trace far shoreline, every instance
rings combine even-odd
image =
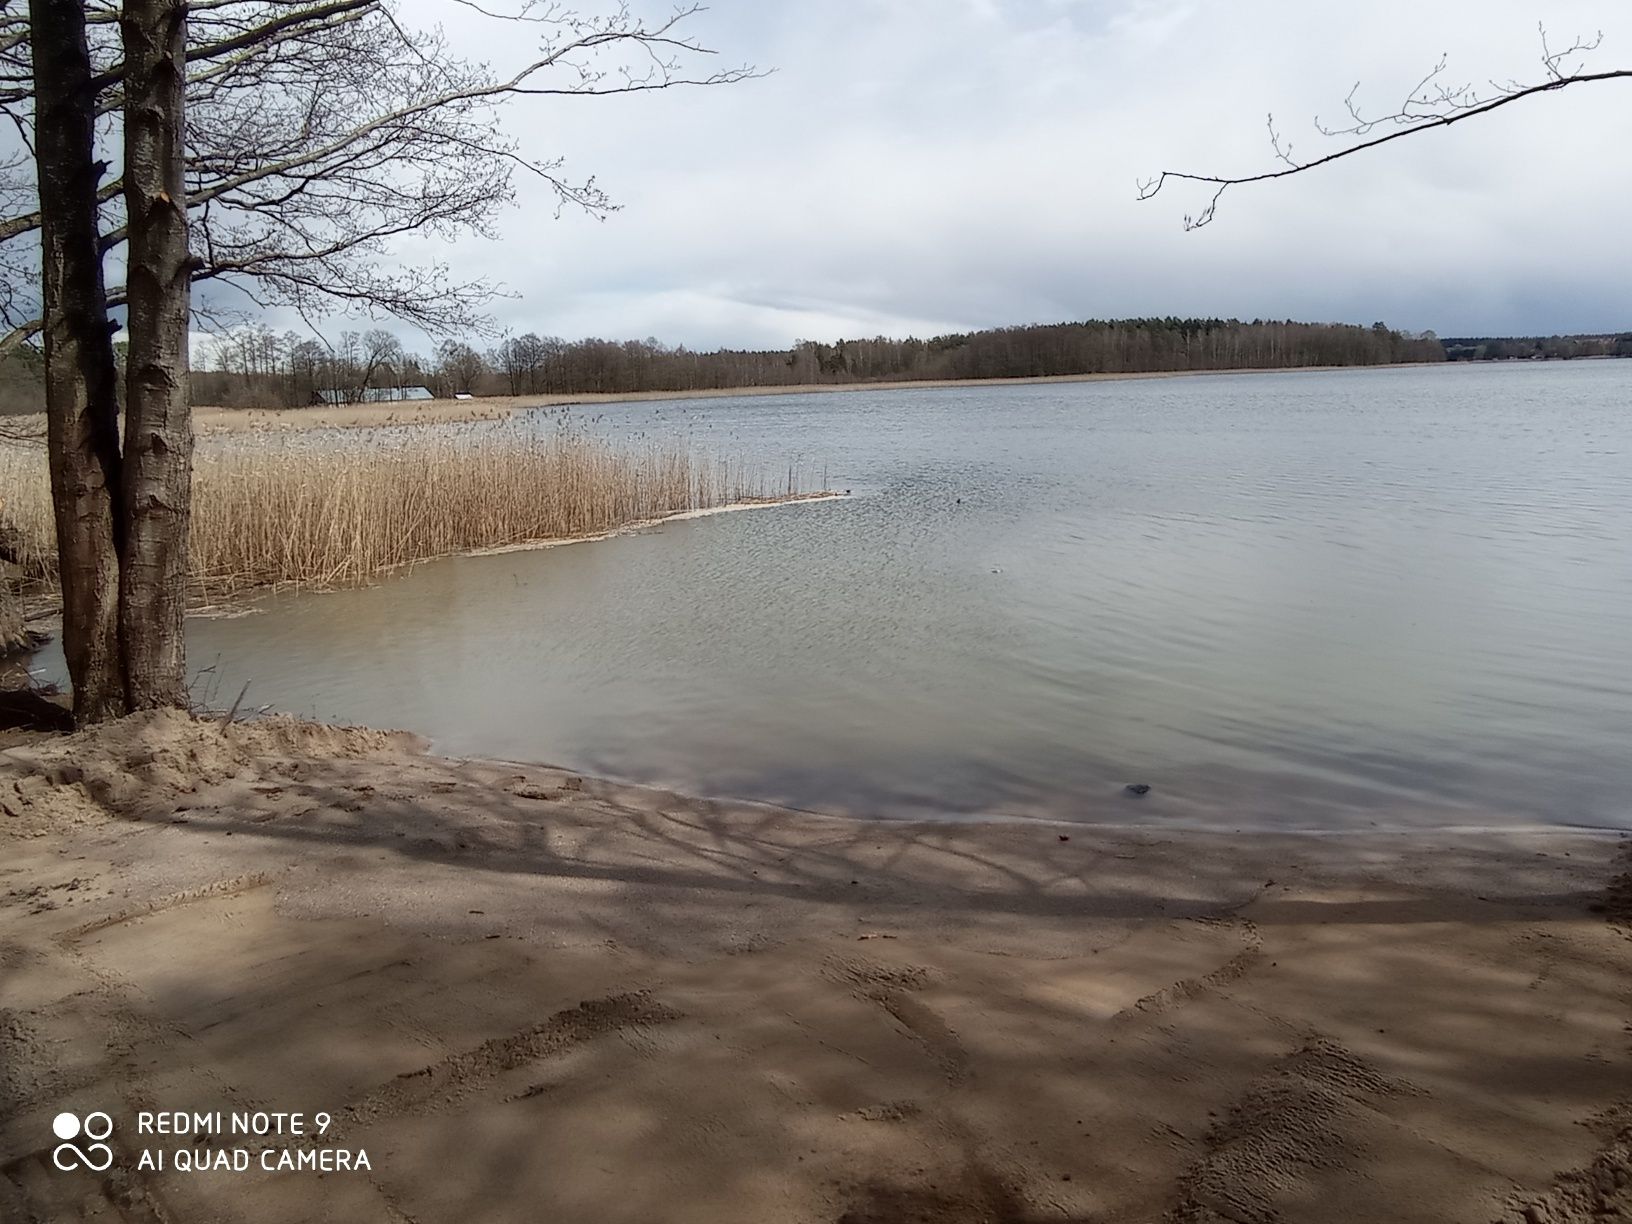
[[[193,419],[202,433],[231,433],[275,429],[363,428],[498,421],[522,412],[545,408],[735,398],[762,398],[829,393],[881,392],[1154,380],[1216,376],[1319,373],[1435,368],[1452,364],[1444,361],[1387,364],[1148,371],[976,379],[899,380],[834,384],[800,384],[684,390],[479,397],[464,400],[442,399],[283,409],[236,409],[214,406],[196,406]]]

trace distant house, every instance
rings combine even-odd
[[[376,403],[432,400],[434,396],[430,390],[423,386],[405,387],[365,388],[360,393],[354,390],[318,390],[313,392],[311,401],[312,405],[339,405],[355,403]]]

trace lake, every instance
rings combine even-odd
[[[849,499],[692,519],[601,542],[436,562],[370,589],[261,598],[254,616],[191,623],[191,665],[219,705],[250,683],[247,705],[421,732],[443,753],[537,761],[694,792],[877,817],[1020,817],[1175,826],[1328,829],[1556,824],[1632,827],[1632,361],[1272,374],[681,401],[579,410],[580,426],[617,438],[689,437],[699,451],[803,465]]]

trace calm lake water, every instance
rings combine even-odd
[[[843,501],[715,516],[597,543],[436,563],[372,589],[265,599],[255,617],[194,622],[189,647],[225,704],[248,679],[250,704],[425,733],[442,752],[544,762],[697,792],[889,817],[983,814],[1254,828],[1331,828],[1539,823],[1632,827],[1632,361],[1414,369],[679,402],[598,409],[588,427],[616,437],[687,434],[702,451],[798,462],[854,495]],[[1143,800],[1122,793],[1130,781],[1154,787]]]

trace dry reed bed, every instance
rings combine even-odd
[[[697,458],[682,444],[624,448],[569,431],[541,437],[520,428],[461,434],[390,430],[337,442],[332,436],[262,437],[229,443],[203,442],[196,457],[191,569],[197,599],[215,600],[254,588],[291,585],[336,586],[362,582],[414,562],[480,549],[603,534],[680,513],[772,498],[764,482],[738,462]],[[0,517],[24,544],[30,578],[51,582],[55,576],[54,542],[44,451],[38,448],[0,445]],[[800,493],[792,474],[776,498]]]

